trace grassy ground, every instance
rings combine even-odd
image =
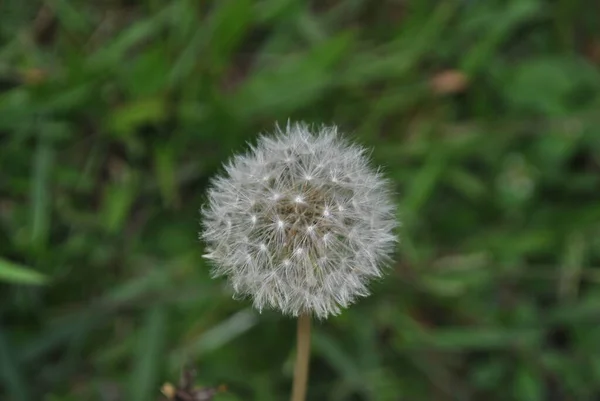
[[[190,358],[199,368],[199,385],[227,384],[230,391],[214,400],[280,401],[288,397],[293,359],[294,321],[272,312],[256,314],[247,302],[234,301],[224,281],[211,280],[196,236],[206,183],[232,153],[244,149],[245,142],[289,118],[336,125],[373,149],[373,159],[384,166],[397,187],[403,225],[396,265],[387,278],[372,287],[374,294],[338,317],[315,324],[309,400],[438,401],[463,400],[582,401],[600,398],[600,70],[600,6],[594,0],[467,0],[459,1],[411,0],[267,0],[171,1],[0,0],[0,399],[19,401],[142,401],[158,399],[160,383],[177,379],[182,362]]]

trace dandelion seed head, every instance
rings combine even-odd
[[[246,154],[236,155],[225,167],[225,173],[212,179],[207,205],[202,209],[203,227],[200,235],[207,245],[207,257],[212,263],[214,276],[227,276],[238,297],[250,297],[257,309],[274,308],[294,316],[307,312],[320,318],[339,314],[341,310],[369,293],[367,286],[371,279],[380,277],[388,264],[397,239],[394,230],[397,225],[394,206],[388,182],[378,170],[372,168],[365,149],[350,143],[337,134],[337,127],[323,127],[313,132],[304,123],[288,124],[285,130],[278,129],[273,136],[261,136]]]

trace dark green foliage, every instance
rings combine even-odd
[[[289,397],[295,322],[274,312],[256,313],[247,302],[234,301],[224,282],[211,279],[196,234],[207,181],[233,152],[239,151],[258,134],[289,118],[335,124],[368,146],[397,187],[402,238],[390,276],[373,286],[373,294],[336,318],[315,324],[309,400],[352,401],[488,400],[492,401],[591,400],[600,398],[600,44],[599,2],[588,0],[464,0],[460,1],[272,0],[166,1],[2,0],[0,10],[0,399],[13,401],[155,400],[162,381],[176,381],[184,363],[191,359],[198,367],[199,385],[228,384],[229,391],[214,400],[280,401]]]

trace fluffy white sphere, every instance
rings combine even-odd
[[[396,226],[395,209],[387,182],[378,171],[371,168],[364,148],[349,143],[338,135],[336,127],[323,127],[313,134],[306,124],[289,124],[284,132],[278,128],[275,136],[262,136],[247,154],[235,156],[225,167],[225,174],[213,179],[208,194],[208,203],[203,209],[203,229],[200,236],[207,244],[208,253],[204,255],[214,263],[213,275],[228,277],[236,294],[242,297],[250,296],[257,310],[270,307],[295,316],[306,313],[322,318],[337,314],[359,297],[368,295],[367,285],[370,278],[380,277],[396,242],[394,231]]]

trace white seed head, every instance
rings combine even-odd
[[[397,225],[389,184],[378,171],[371,168],[365,149],[348,142],[338,135],[336,127],[323,127],[313,134],[305,123],[287,124],[285,131],[278,129],[274,136],[262,136],[247,154],[235,156],[225,167],[225,174],[212,179],[207,205],[203,209],[203,228],[201,235],[207,245],[207,257],[214,264],[213,275],[227,277],[238,296],[250,296],[256,309],[275,308],[295,316],[306,312],[321,318],[336,314],[360,297],[368,295],[367,285],[371,278],[380,277],[396,242],[394,230]]]

